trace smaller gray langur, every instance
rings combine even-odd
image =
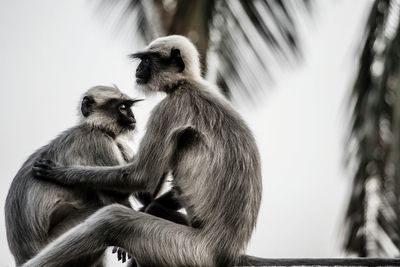
[[[256,224],[261,198],[262,185],[259,153],[252,133],[240,116],[218,92],[217,88],[204,80],[201,76],[198,52],[194,45],[184,36],[167,36],[155,40],[143,51],[132,56],[141,60],[136,72],[137,83],[146,91],[161,91],[167,95],[153,110],[147,125],[147,129],[134,162],[125,166],[106,167],[64,166],[58,163],[46,162],[38,162],[36,166],[42,179],[50,179],[71,186],[85,186],[99,189],[110,188],[117,190],[153,192],[159,183],[160,177],[171,170],[174,178],[173,183],[179,199],[187,211],[190,226],[177,224],[115,204],[103,208],[50,244],[24,266],[46,267],[61,266],[65,260],[64,255],[82,256],[82,248],[116,246],[126,249],[143,266],[230,266],[243,263],[247,256],[241,256],[244,251]],[[255,263],[256,258],[247,258]]]
[[[47,145],[36,151],[23,165],[13,180],[6,200],[5,213],[7,236],[10,249],[15,259],[16,265],[19,266],[34,256],[52,240],[82,221],[103,206],[113,203],[118,203],[130,207],[128,199],[131,194],[107,190],[96,190],[80,187],[66,187],[56,183],[37,179],[33,177],[32,170],[33,163],[40,158],[44,157],[68,165],[97,166],[109,166],[125,164],[131,161],[133,154],[124,137],[131,134],[135,128],[136,121],[131,106],[137,101],[120,92],[117,88],[112,87],[96,86],[85,93],[80,106],[81,120],[78,125],[65,131]],[[103,266],[102,262],[104,250],[92,251],[86,255],[74,258],[68,256],[68,260],[59,266]]]

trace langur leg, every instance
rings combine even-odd
[[[72,228],[57,238],[40,251],[37,255],[21,266],[43,267],[50,266],[65,266],[73,259],[78,259],[85,256],[89,253],[103,252],[107,247],[104,234],[105,232],[105,225],[89,219],[93,217],[93,215],[80,224]]]
[[[78,257],[96,250],[103,250],[108,246],[116,246],[124,248],[142,265],[147,266],[213,266],[214,259],[212,251],[215,251],[210,243],[205,241],[204,235],[196,229],[186,226],[173,223],[144,213],[138,212],[118,204],[114,204],[101,209],[81,224],[73,228],[55,240],[44,249],[35,257],[26,263],[24,267],[55,267],[61,265],[69,259]]]
[[[206,243],[200,230],[183,225],[176,224],[166,220],[147,214],[127,209],[119,205],[114,205],[102,215],[111,224],[108,242],[124,248],[140,263],[140,266],[212,266],[215,259],[210,252],[215,250],[210,249],[213,244]]]

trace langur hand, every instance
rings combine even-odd
[[[115,253],[117,253],[118,261],[122,261],[122,263],[126,262],[127,258],[130,259],[131,259],[131,256],[123,249],[118,247],[114,247],[112,251],[113,255]]]
[[[48,179],[54,175],[55,173],[55,169],[60,166],[51,160],[43,159],[39,159],[41,160],[37,160],[34,164],[32,170],[34,177],[42,179]]]

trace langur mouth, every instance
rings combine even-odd
[[[145,84],[145,80],[141,78],[136,78],[136,83],[140,85]]]
[[[130,124],[129,124],[125,127],[130,130],[135,130],[136,126],[136,123],[132,123]]]

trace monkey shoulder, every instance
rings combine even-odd
[[[215,118],[231,118],[235,120],[240,120],[240,116],[232,107],[228,101],[220,92],[218,87],[204,80],[199,81],[195,80],[188,80],[180,85],[180,89],[171,94],[170,103],[168,108],[177,108],[180,113],[186,108],[192,115],[209,117],[210,119]]]
[[[115,151],[116,143],[113,137],[100,129],[84,125],[79,125],[66,130],[51,142],[49,151],[47,151],[47,157],[62,164],[67,165],[101,166],[119,165],[120,163]],[[42,157],[46,157],[44,154]]]
[[[195,80],[187,80],[181,83],[180,90],[176,90],[176,93],[173,94],[174,101],[179,101],[187,107],[192,108],[204,108],[203,111],[208,112],[207,108],[210,108],[220,110],[226,110],[230,112],[233,112],[231,105],[216,86],[204,80],[199,81]]]
[[[219,140],[223,143],[228,142],[233,146],[240,146],[239,150],[247,150],[251,153],[258,153],[257,150],[254,137],[250,129],[239,113],[235,110],[225,97],[220,93],[218,87],[204,80],[199,81],[188,81],[182,84],[182,90],[179,95],[173,95],[170,108],[178,107],[175,113],[178,117],[183,113],[191,114],[185,117],[191,118],[184,124],[189,124],[193,126],[202,133],[212,136],[215,140]]]

